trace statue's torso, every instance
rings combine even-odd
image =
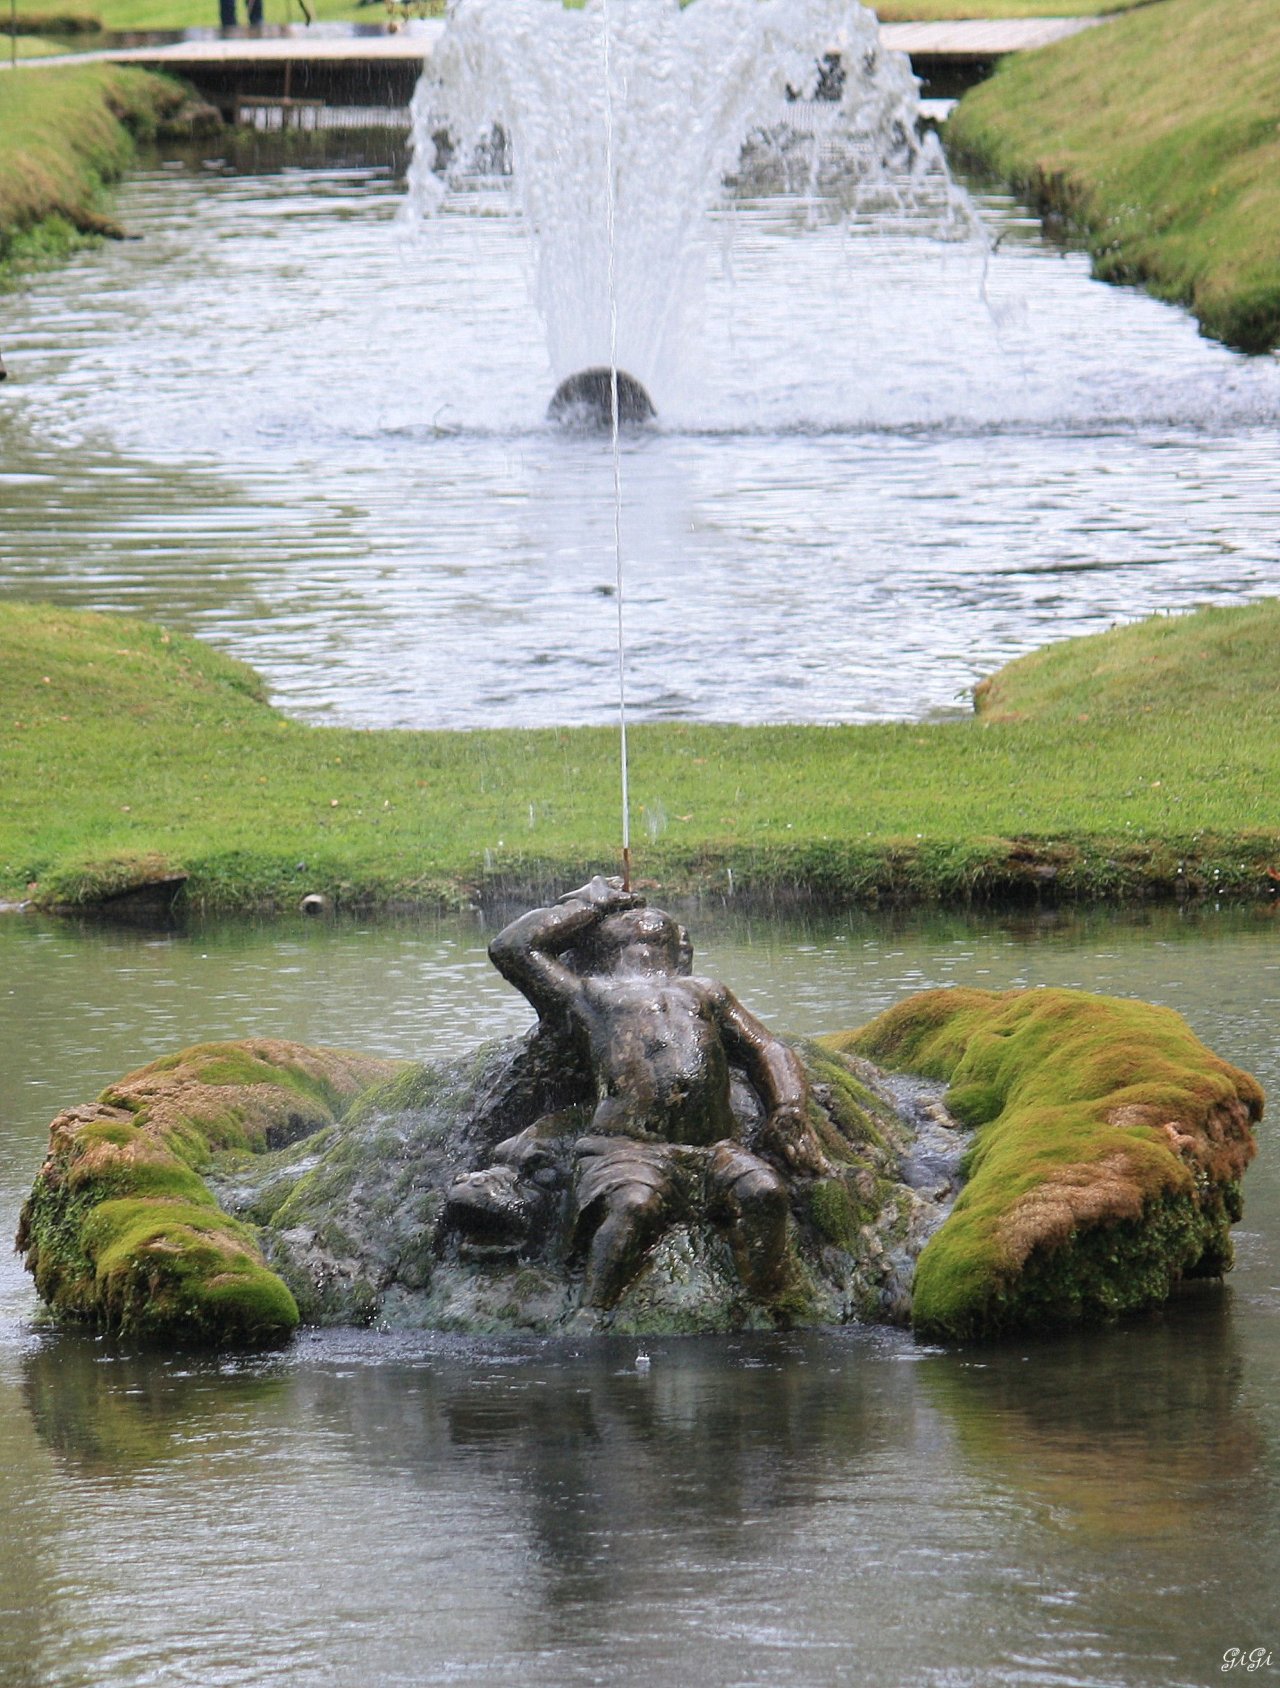
[[[713,1143],[733,1133],[727,1058],[713,1006],[713,989],[703,980],[684,977],[615,976],[587,980],[584,993],[584,1021],[592,1065],[602,1105],[596,1126],[624,1134],[631,1130],[689,1144]]]

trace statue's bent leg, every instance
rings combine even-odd
[[[724,1225],[741,1282],[753,1298],[769,1300],[784,1286],[789,1205],[786,1188],[780,1176],[770,1165],[735,1142],[726,1139],[712,1148],[707,1177],[710,1212]]]
[[[674,1190],[670,1152],[666,1147],[618,1137],[585,1137],[577,1145],[575,1245],[586,1248],[584,1303],[602,1309],[613,1307],[637,1272],[646,1253],[666,1225]]]

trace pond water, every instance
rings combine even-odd
[[[848,1685],[1187,1685],[1219,1680],[1226,1648],[1274,1646],[1280,1562],[1280,1174],[1273,1123],[1264,1120],[1232,1277],[1118,1329],[986,1349],[928,1348],[895,1331],[650,1343],[651,1370],[637,1374],[633,1343],[482,1343],[355,1331],[304,1337],[281,1356],[141,1356],[39,1328],[33,1294],[14,1257],[0,1257],[0,1681],[39,1688],[163,1685],[568,1684]],[[382,926],[301,924],[131,934],[13,916],[0,922],[0,1228],[11,1233],[53,1114],[148,1058],[198,1038],[261,1032],[419,1057],[524,1025],[528,1011],[487,966],[479,920]],[[779,1027],[808,1033],[855,1024],[907,991],[936,983],[1073,984],[1170,1003],[1212,1047],[1280,1088],[1280,957],[1273,910],[971,920],[956,916],[772,919],[709,908],[688,911],[703,963]]]
[[[1280,1581],[1280,1172],[1266,1121],[1232,1278],[1118,1330],[988,1350],[929,1349],[894,1331],[652,1344],[647,1375],[624,1344],[491,1344],[333,1332],[264,1358],[146,1357],[43,1329],[19,1263],[0,1252],[0,1681],[28,1687],[570,1683],[1191,1685],[1219,1679],[1226,1649],[1280,1647],[1274,1592]],[[126,184],[119,214],[142,239],[83,256],[7,306],[0,416],[0,593],[141,614],[197,633],[261,668],[281,705],[311,720],[420,727],[608,720],[614,697],[610,466],[605,449],[545,425],[551,368],[524,289],[524,241],[505,195],[479,192],[411,240],[392,167],[263,168],[168,158]],[[1280,366],[1207,345],[1181,313],[1089,282],[1084,258],[1050,249],[1012,202],[982,200],[997,248],[990,259],[898,229],[835,225],[817,208],[781,197],[736,203],[715,220],[702,331],[651,432],[626,442],[623,467],[633,713],[726,719],[869,719],[958,709],[974,679],[1023,649],[1152,610],[1275,592],[1280,575],[1274,488]],[[198,1039],[259,1032],[414,1056],[444,1053],[524,1023],[525,1009],[486,966],[481,924],[281,925],[130,934],[0,918],[0,1232],[12,1232],[54,1113],[155,1055]],[[706,908],[691,917],[705,963],[781,1030],[846,1027],[928,983],[1068,983],[1171,1003],[1216,1050],[1280,1085],[1280,966],[1272,911],[1159,912],[1142,917],[772,919]]]
[[[312,720],[423,727],[608,721],[616,693],[611,464],[606,444],[566,436],[543,417],[555,380],[525,285],[528,251],[509,196],[496,189],[460,196],[416,236],[397,218],[405,193],[391,165],[250,170],[170,159],[138,175],[119,194],[119,217],[140,238],[83,256],[7,305],[3,344],[12,377],[0,397],[0,593],[136,612],[200,634],[259,667],[281,705]],[[1274,472],[1280,427],[1280,359],[1247,359],[1200,339],[1185,313],[1090,281],[1085,257],[1048,247],[1020,207],[993,196],[980,202],[996,251],[931,242],[908,229],[832,221],[821,206],[785,196],[734,202],[712,220],[701,327],[678,373],[656,392],[660,424],[625,445],[623,535],[628,577],[628,692],[635,717],[852,721],[961,709],[972,682],[1022,650],[1149,612],[1276,591],[1280,579]]]

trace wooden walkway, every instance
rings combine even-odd
[[[422,64],[444,31],[444,20],[422,20],[397,33],[326,33],[323,27],[290,26],[285,32],[263,36],[245,32],[165,43],[62,56],[58,59],[19,61],[19,66],[74,62],[108,62],[140,66],[184,77],[211,97],[229,103],[241,98],[307,96],[336,103],[407,104]],[[885,24],[880,29],[885,47],[908,54],[918,75],[925,76],[987,65],[1008,54],[1040,48],[1096,24],[1099,19],[1044,18]]]

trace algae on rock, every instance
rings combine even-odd
[[[690,1147],[682,1177],[684,1197],[613,1308],[587,1308],[572,1226],[573,1149],[592,1120],[591,1078],[571,1048],[542,1029],[440,1064],[414,1065],[266,1040],[204,1045],[154,1063],[52,1122],[49,1153],[23,1211],[18,1243],[52,1312],[139,1340],[231,1346],[280,1342],[302,1321],[492,1332],[614,1329],[642,1333],[864,1322],[910,1323],[925,1337],[968,1338],[1104,1318],[1159,1304],[1182,1278],[1224,1273],[1263,1097],[1256,1081],[1206,1050],[1176,1013],[1144,1004],[1049,988],[1001,993],[956,988],[916,995],[855,1033],[795,1046],[809,1084],[809,1122],[828,1166],[790,1180],[784,1257],[768,1294],[749,1292]],[[538,1142],[546,1220],[534,1234],[462,1239],[442,1221],[456,1179],[492,1162],[496,1145],[525,1130]]]
[[[1263,1095],[1255,1079],[1210,1052],[1171,1009],[1062,989],[990,991],[950,988],[917,995],[833,1044],[894,1068],[948,1081],[947,1106],[976,1133],[965,1163],[966,1185],[945,1223],[919,1257],[913,1293],[913,1325],[926,1336],[971,1337],[1101,1318],[1156,1305],[1184,1278],[1222,1275],[1232,1262],[1229,1227],[1241,1214],[1240,1180],[1256,1149],[1252,1126],[1262,1115]]]
[[[828,1175],[797,1181],[777,1283],[767,1298],[747,1293],[723,1231],[705,1207],[693,1149],[686,1205],[646,1253],[625,1293],[608,1312],[582,1306],[582,1272],[566,1217],[569,1179],[562,1179],[544,1232],[520,1247],[461,1247],[439,1223],[447,1192],[456,1176],[488,1161],[496,1142],[537,1120],[568,1153],[591,1119],[589,1081],[569,1051],[537,1032],[437,1065],[403,1065],[264,1041],[203,1046],[154,1064],[53,1121],[50,1152],[23,1213],[19,1242],[42,1295],[56,1314],[142,1339],[229,1345],[280,1341],[297,1323],[364,1323],[483,1332],[584,1329],[708,1331],[907,1316],[911,1261],[893,1248],[910,1229],[921,1239],[941,1218],[941,1207],[899,1181],[907,1129],[843,1058],[808,1045],[801,1054],[813,1085],[813,1124],[830,1161]]]
[[[216,1154],[264,1150],[297,1141],[332,1121],[350,1099],[392,1065],[370,1057],[266,1039],[202,1045],[155,1062],[108,1088],[95,1103],[66,1110],[52,1122],[48,1155],[22,1210],[17,1241],[42,1297],[56,1314],[145,1341],[182,1340],[216,1346],[269,1344],[287,1337],[299,1320],[293,1297],[263,1260],[254,1228],[222,1210],[202,1176]]]

